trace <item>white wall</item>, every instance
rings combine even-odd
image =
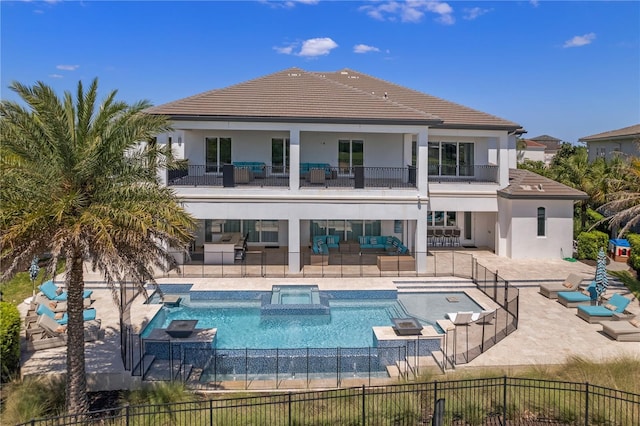
[[[527,149],[523,150],[522,160],[538,161],[545,162],[546,160],[544,149],[545,148],[540,148],[538,149]]]
[[[505,199],[505,203],[510,205],[511,215],[509,238],[510,251],[504,255],[511,258],[561,258],[562,253],[565,257],[572,255],[573,239],[573,200],[517,200]],[[542,237],[537,237],[537,207],[544,207],[546,211],[546,235]]]

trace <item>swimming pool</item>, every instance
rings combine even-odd
[[[376,291],[369,292],[372,298],[358,299],[341,298],[340,291],[331,292],[330,315],[260,315],[260,300],[191,300],[188,294],[183,294],[184,304],[176,308],[164,308],[143,331],[142,337],[147,337],[154,328],[166,328],[172,320],[198,319],[197,328],[218,328],[214,345],[218,349],[238,349],[242,348],[261,349],[281,348],[285,349],[304,348],[357,348],[374,346],[372,326],[392,326],[391,318],[413,316],[420,320],[422,324],[437,327],[436,320],[443,319],[448,312],[467,311],[479,312],[483,309],[464,292],[424,292],[398,293],[396,298],[375,299]]]

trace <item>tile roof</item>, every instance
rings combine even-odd
[[[545,150],[547,146],[545,144],[537,142],[533,140],[529,139],[525,139],[524,141],[526,144],[527,148],[535,149],[538,148],[545,148]]]
[[[583,137],[578,140],[586,142],[592,141],[611,139],[640,137],[640,124],[636,124],[631,126],[615,130],[605,132],[588,136]]]
[[[252,121],[277,121],[288,120],[295,121],[394,124],[417,124],[437,127],[503,129],[511,131],[522,129],[519,124],[354,71],[344,70],[333,72],[310,72],[297,68],[291,68],[224,88],[206,92],[148,109],[148,113],[169,115],[174,119],[239,120]]]
[[[531,140],[545,145],[546,147],[545,152],[552,153],[558,150],[562,141],[560,139],[547,135],[542,135],[529,139]]]
[[[498,191],[498,196],[511,199],[569,199],[574,200],[587,199],[588,195],[584,192],[575,189],[525,169],[510,169],[509,174],[509,185]]]

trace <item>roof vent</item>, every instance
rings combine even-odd
[[[297,77],[301,75],[298,73],[289,73],[288,76],[293,77]]]
[[[348,75],[348,72],[346,71],[341,71],[340,74],[343,75]]]
[[[542,184],[540,182],[537,186],[538,191],[544,191],[543,188]]]
[[[530,185],[520,185],[521,189],[529,191],[532,189]]]
[[[357,79],[360,77],[356,75],[349,75],[348,78],[353,79]]]
[[[383,97],[385,98],[383,99],[388,99],[388,95],[387,92],[385,92]]]

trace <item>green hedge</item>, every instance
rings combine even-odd
[[[636,271],[640,271],[640,235],[636,234],[627,234],[625,238],[628,240],[631,248],[631,254],[628,262],[631,267]]]
[[[609,236],[603,232],[594,230],[590,232],[584,232],[579,235],[577,239],[578,244],[577,255],[579,259],[589,259],[596,260],[601,247],[606,251],[608,246]]]
[[[2,363],[0,378],[1,382],[8,382],[14,377],[19,368],[20,356],[20,315],[17,307],[7,302],[0,302],[0,359]]]

